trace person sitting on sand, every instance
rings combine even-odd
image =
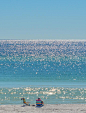
[[[43,106],[44,104],[44,103],[39,97],[36,101],[36,105],[39,106]]]

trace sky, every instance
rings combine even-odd
[[[73,40],[71,39],[80,40],[85,40],[86,38],[86,0],[0,0],[0,40],[4,39],[9,40],[17,40],[15,39],[21,40],[25,39],[26,40],[66,40]]]

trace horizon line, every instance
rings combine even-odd
[[[86,41],[86,39],[0,39],[0,41]]]

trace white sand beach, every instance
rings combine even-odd
[[[30,106],[16,105],[0,105],[0,113],[86,113],[86,104],[59,104],[55,105],[51,104],[46,104],[48,105],[44,105],[43,107]]]

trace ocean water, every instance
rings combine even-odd
[[[26,100],[31,102],[31,104],[35,104],[35,100],[39,97],[43,100],[45,104],[75,104],[80,103],[85,104],[86,102],[86,40],[80,41],[72,41],[66,40],[68,41],[56,40],[0,40],[0,104],[22,104],[21,98],[24,97]]]

